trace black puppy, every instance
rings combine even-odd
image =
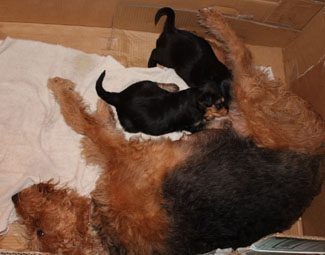
[[[108,92],[103,89],[102,83],[105,76],[105,70],[96,81],[96,89],[98,96],[109,104],[115,106],[120,123],[125,130],[132,133],[141,132],[151,135],[160,135],[171,132],[184,130],[194,132],[201,130],[204,126],[205,122],[204,116],[208,107],[212,107],[221,108],[222,101],[220,89],[212,84],[207,84],[201,87],[188,89],[176,92],[170,92],[165,89],[158,83],[150,81],[143,81],[133,84],[119,93]],[[173,84],[174,88],[179,88]]]
[[[176,73],[187,83],[189,87],[199,87],[205,84],[214,84],[220,88],[224,100],[223,105],[228,111],[231,98],[230,91],[230,85],[232,77],[231,71],[223,64],[218,60],[208,42],[202,38],[197,36],[190,32],[178,29],[175,26],[175,15],[174,10],[168,7],[165,7],[158,10],[155,17],[155,24],[157,24],[162,15],[166,15],[167,17],[162,34],[161,34],[156,43],[156,47],[152,52],[148,62],[148,67],[153,67],[159,64],[163,66],[175,69]]]

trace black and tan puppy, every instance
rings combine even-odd
[[[205,84],[213,84],[219,87],[223,94],[222,95],[224,99],[223,105],[227,110],[231,99],[230,90],[230,86],[232,75],[230,70],[222,63],[217,58],[208,42],[202,38],[197,36],[190,32],[178,29],[175,26],[175,14],[172,8],[166,7],[158,10],[155,17],[155,24],[157,24],[161,16],[166,15],[167,17],[162,34],[161,34],[156,43],[156,47],[152,52],[148,62],[148,67],[153,67],[159,64],[163,66],[175,69],[176,73],[186,82],[189,87],[199,87]]]
[[[190,88],[185,90],[179,91],[177,85],[164,84],[160,84],[150,81],[143,81],[133,84],[119,93],[108,92],[103,88],[102,83],[105,76],[105,70],[96,81],[96,89],[98,96],[109,104],[115,106],[119,120],[124,130],[132,133],[141,132],[151,135],[160,135],[176,131],[181,131],[185,130],[191,132],[195,132],[200,130],[204,127],[205,121],[204,116],[208,107],[215,107],[220,109],[223,102],[221,90],[213,84],[207,84],[201,87],[195,88]],[[174,92],[167,91],[166,87],[172,88]]]

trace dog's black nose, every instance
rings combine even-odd
[[[13,202],[15,205],[18,204],[19,198],[19,193],[15,193],[17,194],[14,194],[11,198]]]

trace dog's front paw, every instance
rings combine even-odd
[[[75,84],[71,81],[70,80],[58,77],[53,77],[55,78],[50,78],[48,81],[48,85],[47,83],[48,88],[54,92],[58,90],[74,90],[75,86]]]

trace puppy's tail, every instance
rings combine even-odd
[[[174,10],[168,7],[164,7],[160,9],[159,9],[156,14],[155,17],[155,24],[156,26],[162,16],[166,15],[167,16],[164,27],[164,32],[171,32],[175,30],[175,14]]]
[[[215,38],[217,40],[222,43],[223,47],[225,48],[227,65],[232,69],[234,73],[250,72],[253,67],[253,61],[251,53],[245,45],[238,37],[231,27],[228,24],[220,12],[212,8],[205,8],[200,10],[198,16],[200,25],[206,28],[208,33],[212,34]]]
[[[119,94],[117,93],[105,91],[102,84],[105,76],[106,71],[103,71],[99,77],[96,82],[96,91],[99,97],[105,101],[109,104],[116,106],[119,102]]]

